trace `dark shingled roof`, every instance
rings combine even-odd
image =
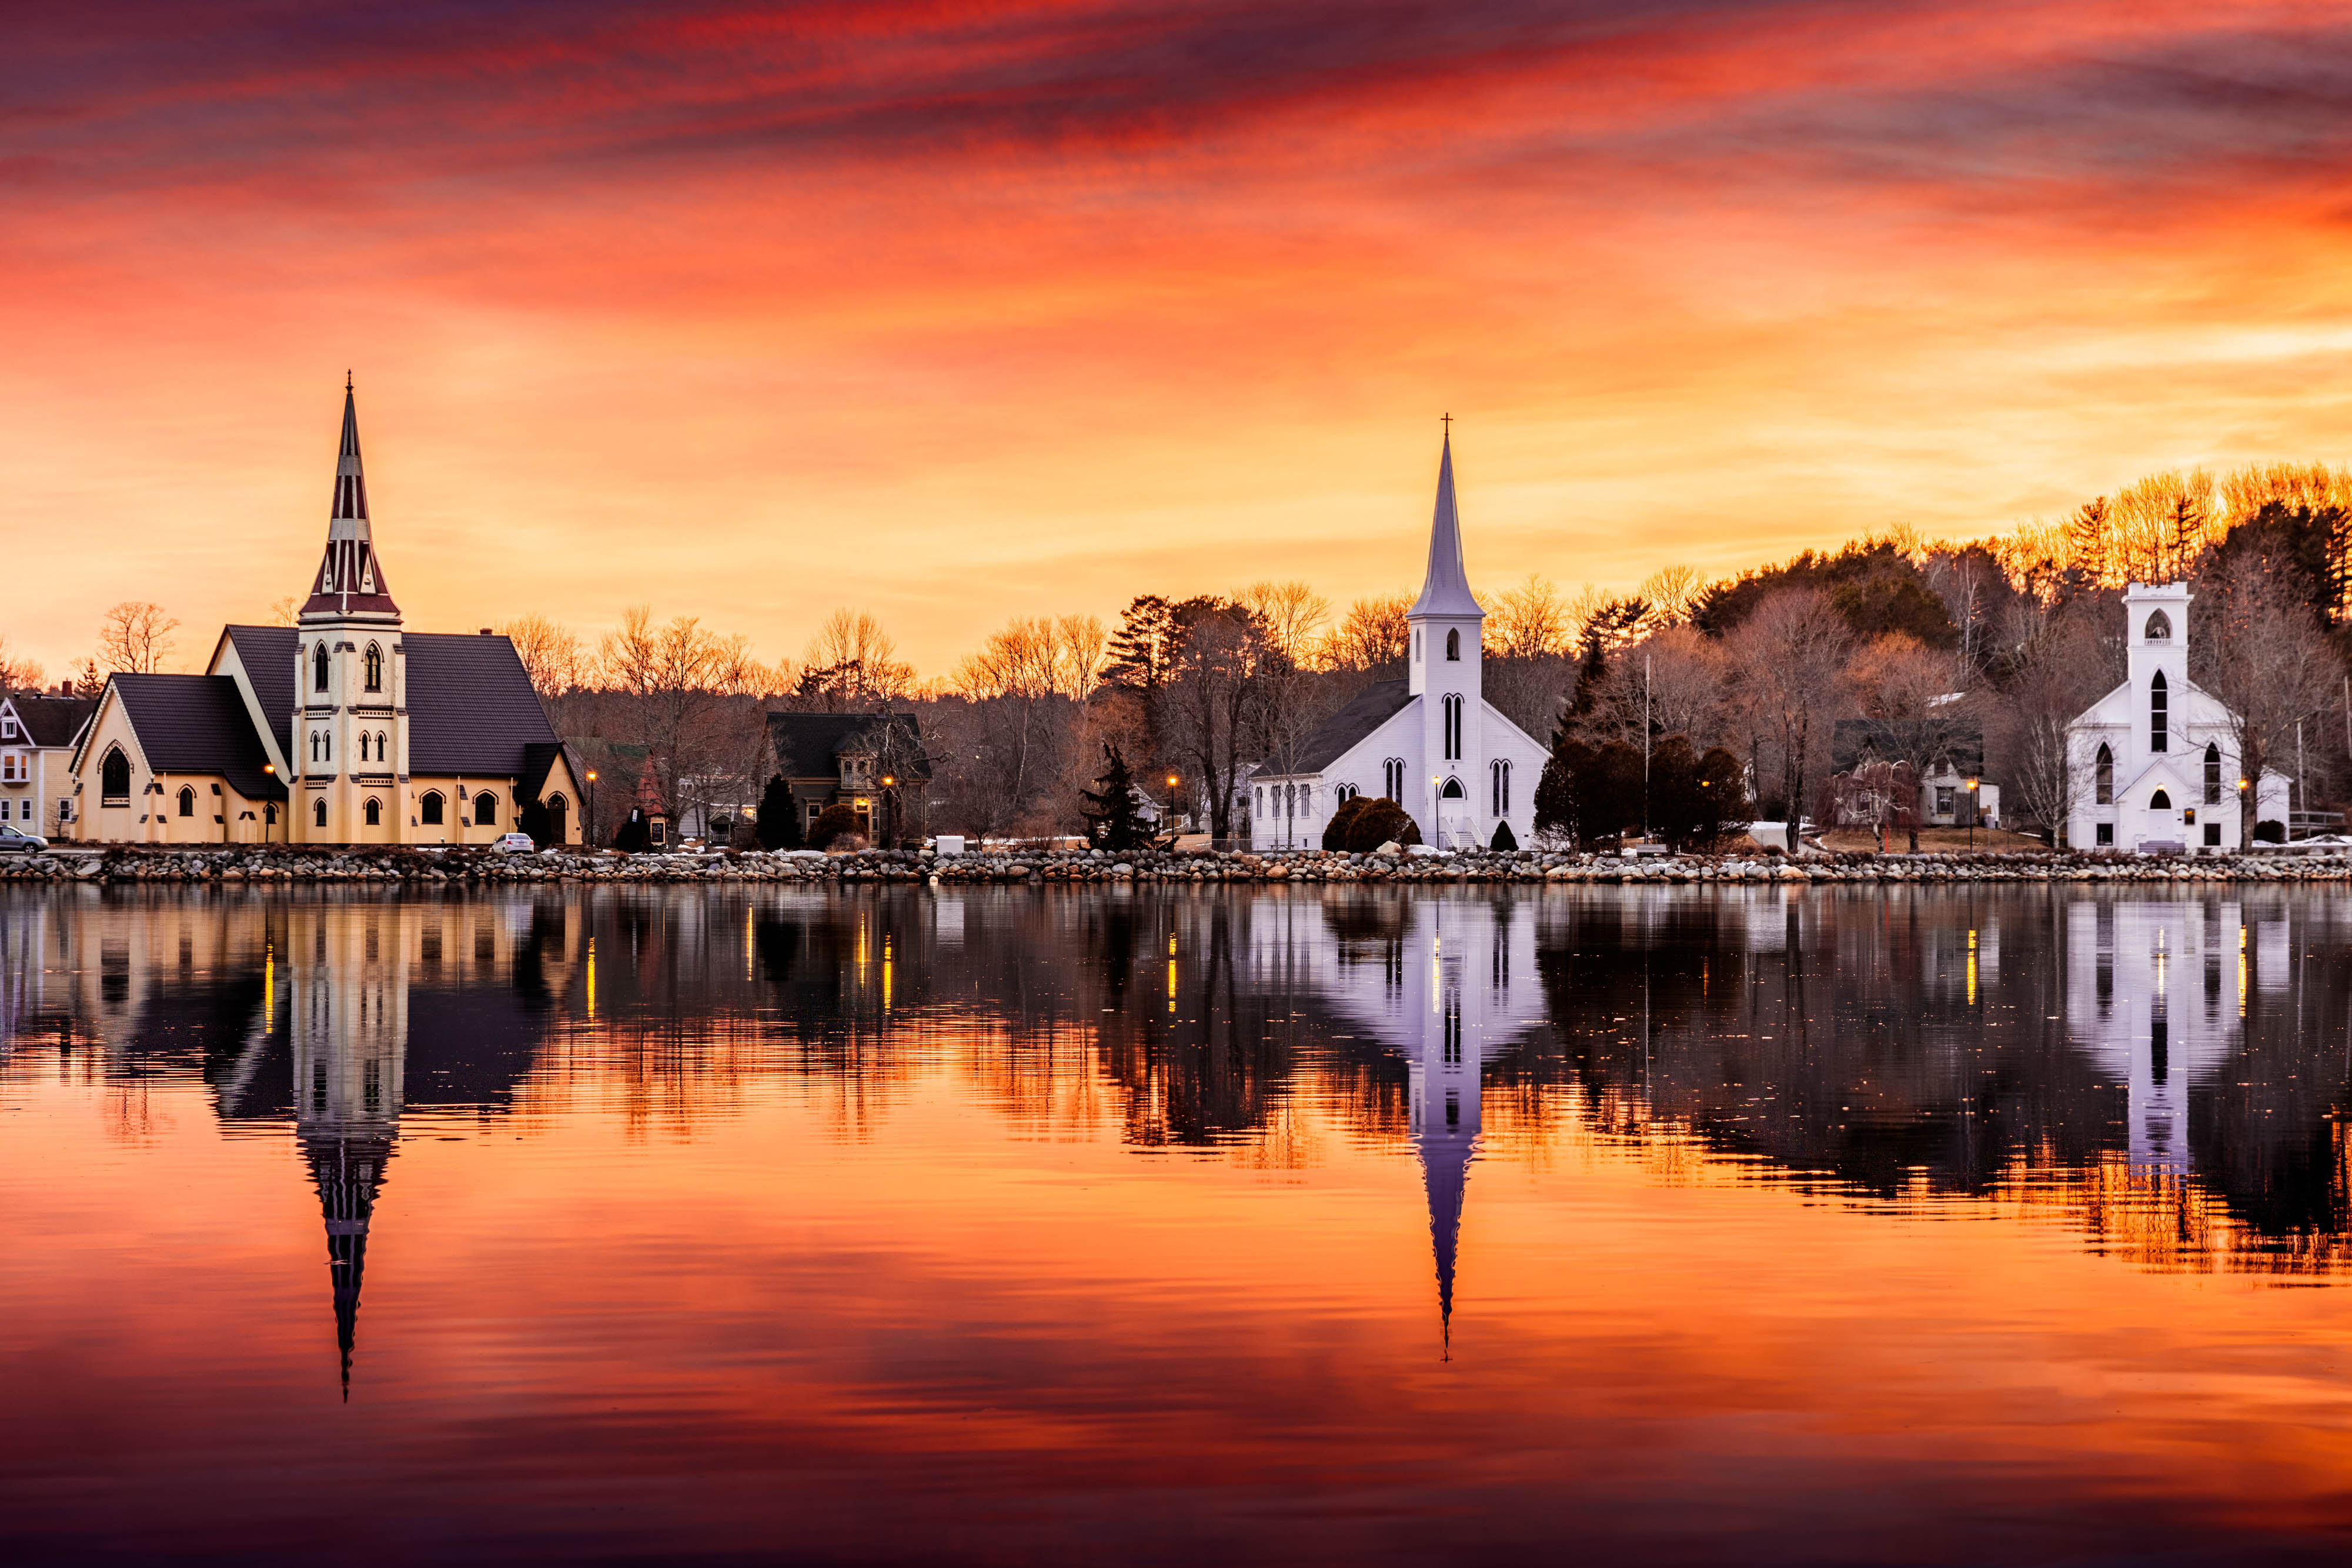
[[[410,727],[410,773],[527,776],[529,747],[560,743],[510,639],[503,636],[406,632],[400,639],[404,650]]]
[[[296,687],[295,662],[299,649],[297,631],[290,627],[228,625],[224,633],[235,648],[264,713],[275,716],[280,726],[278,739],[281,754],[290,758],[294,749],[293,730]]]
[[[407,632],[389,634],[404,648],[410,724],[410,773],[523,778],[530,774],[532,750],[560,744],[510,640],[503,636]],[[280,720],[279,745],[291,756],[299,634],[291,627],[230,626],[226,630],[265,711]],[[543,779],[547,764],[541,759],[537,775]]]
[[[268,758],[234,679],[224,675],[139,674],[118,673],[110,680],[135,731],[149,767],[156,772],[219,774],[247,799],[285,799],[284,783],[264,770]]]
[[[908,714],[771,712],[766,716],[770,742],[778,769],[788,779],[838,778],[837,754],[857,736],[886,721],[900,729],[900,747],[913,758],[901,764],[907,777],[926,779],[931,777],[916,716]]]
[[[10,695],[8,700],[32,744],[41,747],[65,747],[73,744],[96,706],[96,699],[26,692]]]
[[[1318,773],[1397,714],[1412,700],[1407,681],[1401,679],[1374,682],[1319,726],[1304,742],[1293,767],[1296,774]],[[1256,772],[1270,772],[1276,765],[1269,760],[1259,764]]]
[[[1885,722],[1864,717],[1836,720],[1831,747],[1832,772],[1848,773],[1859,763],[1865,746],[1882,761],[1896,760],[1897,750]],[[1983,745],[1980,727],[1973,723],[1956,720],[1947,728],[1942,750],[1957,772],[1973,776],[1983,771]]]

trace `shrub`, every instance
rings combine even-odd
[[[808,830],[806,847],[817,850],[829,849],[839,840],[857,837],[858,833],[858,819],[854,808],[846,803],[836,803],[824,809]]]
[[[772,776],[763,791],[759,807],[755,828],[760,845],[770,852],[802,848],[799,806],[781,773]]]
[[[647,822],[642,812],[633,809],[628,818],[616,831],[613,842],[613,847],[625,852],[644,852],[649,846],[649,834]]]
[[[1498,822],[1489,847],[1496,852],[1516,852],[1519,847],[1508,821]]]
[[[1367,852],[1391,840],[1402,844],[1416,844],[1422,841],[1414,821],[1398,803],[1384,797],[1356,796],[1341,805],[1326,828],[1322,840],[1324,849],[1347,852]]]
[[[2284,843],[2286,840],[2285,829],[2282,823],[2274,820],[2263,820],[2256,823],[2253,831],[2254,841],[2271,843]]]

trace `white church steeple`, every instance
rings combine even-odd
[[[1464,565],[1450,444],[1450,417],[1443,448],[1424,585],[1407,614],[1410,635],[1408,692],[1421,698],[1424,778],[1408,780],[1406,807],[1422,825],[1426,842],[1444,848],[1485,847],[1478,825],[1486,766],[1481,633],[1484,613],[1469,587]]]

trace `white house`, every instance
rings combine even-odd
[[[1482,613],[1465,580],[1449,440],[1444,444],[1424,585],[1407,615],[1411,634],[1407,679],[1376,682],[1286,754],[1270,757],[1251,774],[1251,841],[1253,849],[1318,846],[1333,810],[1355,795],[1382,796],[1396,801],[1414,818],[1425,844],[1450,849],[1487,848],[1504,822],[1521,846],[1531,841],[1534,793],[1549,751],[1482,698]]]
[[[54,838],[70,837],[73,818],[72,784],[68,771],[71,755],[97,704],[75,695],[62,684],[54,692],[0,693],[0,821],[30,834]]]
[[[2190,683],[2188,674],[2189,588],[2185,582],[2129,585],[2125,597],[2128,671],[2125,682],[2079,716],[2068,727],[2068,759],[2079,786],[2066,831],[2069,845],[2077,848],[2235,850],[2241,847],[2241,769],[2230,712],[2219,700]],[[2266,768],[2253,786],[2257,821],[2289,821],[2289,780]]]

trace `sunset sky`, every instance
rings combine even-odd
[[[1345,3],[678,5],[656,17],[590,2],[558,5],[19,7],[0,30],[1,634],[61,674],[116,600],[156,599],[183,620],[182,662],[306,582],[324,535],[343,373],[355,372],[377,541],[411,627],[463,630],[536,609],[593,635],[635,601],[749,633],[763,657],[797,654],[814,621],[842,603],[876,610],[928,675],[1006,618],[1304,576],[1336,601],[1417,585],[1442,413],[1453,413],[1473,581],[1629,584],[1670,560],[1723,571],[1903,519],[1932,534],[1984,534],[2170,465],[2352,457],[2352,18],[2340,5],[2123,4]]]

